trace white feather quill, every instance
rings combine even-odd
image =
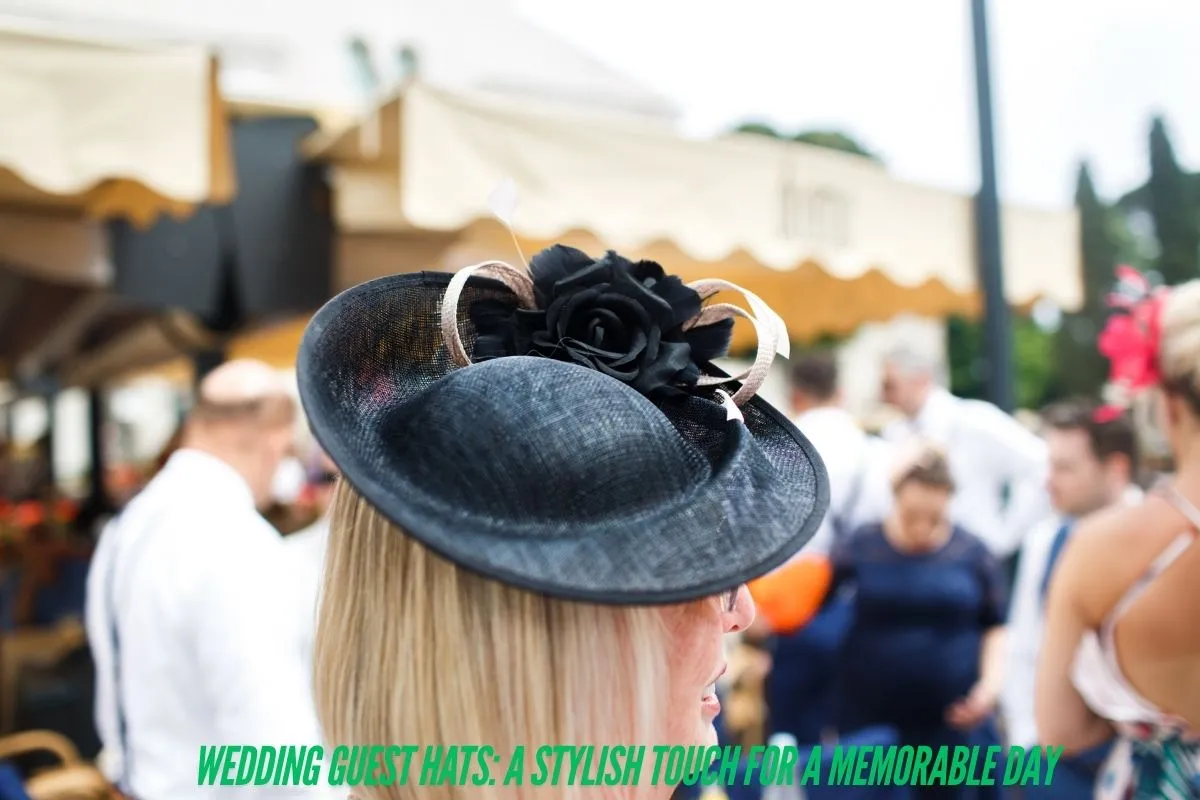
[[[509,232],[522,263],[528,266],[528,261],[521,249],[519,241],[514,229],[513,224],[518,204],[518,193],[515,181],[510,177],[506,177],[493,189],[488,199],[488,207],[495,218],[502,223]]]

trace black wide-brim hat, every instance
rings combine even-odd
[[[441,316],[452,274],[424,272],[379,278],[345,291],[326,304],[309,323],[300,348],[297,371],[301,399],[315,437],[356,492],[404,532],[455,564],[503,583],[565,599],[622,605],[682,602],[730,590],[783,564],[813,536],[829,504],[826,468],[807,439],[770,404],[753,397],[732,412],[729,397],[691,375],[654,389],[584,365],[586,358],[522,341],[512,356],[481,356],[484,321],[519,311],[519,295],[499,280],[467,277],[457,307],[458,330],[469,365],[458,367],[443,335]],[[699,365],[701,375],[728,377],[707,362]]]

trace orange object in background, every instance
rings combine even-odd
[[[25,501],[16,506],[14,517],[14,521],[17,527],[23,529],[29,529],[44,524],[47,520],[44,506],[36,501]]]
[[[775,633],[784,634],[794,633],[808,623],[821,607],[832,582],[833,571],[831,563],[827,557],[818,555],[802,555],[769,574],[751,582],[749,588],[759,613]]]
[[[68,498],[60,498],[54,502],[54,518],[56,522],[63,524],[70,524],[77,518],[79,510],[77,503]]]

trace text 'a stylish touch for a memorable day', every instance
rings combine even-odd
[[[587,746],[545,745],[501,752],[489,745],[370,745],[333,747],[326,762],[326,750],[319,746],[269,746],[229,745],[200,748],[198,785],[287,785],[378,786],[403,785],[503,786],[734,785],[810,785],[1011,786],[1050,785],[1063,748],[1044,748],[868,746],[818,746],[802,752],[794,747]]]

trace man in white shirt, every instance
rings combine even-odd
[[[792,373],[792,411],[797,425],[812,443],[825,463],[830,479],[831,505],[819,531],[794,561],[770,578],[778,584],[773,593],[793,602],[773,603],[770,596],[762,597],[762,618],[768,621],[776,634],[771,669],[765,686],[772,732],[790,734],[803,744],[818,744],[831,726],[831,702],[837,650],[850,622],[853,607],[845,596],[829,601],[813,615],[807,606],[823,602],[826,586],[819,585],[819,577],[828,575],[828,554],[834,543],[850,536],[859,525],[881,520],[890,502],[889,474],[891,449],[884,441],[867,435],[841,404],[837,364],[832,354],[809,354],[794,361]],[[797,598],[807,598],[810,602],[791,605]]]
[[[123,793],[137,800],[206,800],[234,792],[248,800],[337,796],[329,786],[242,785],[234,789],[219,785],[223,762],[215,785],[198,785],[200,746],[243,745],[311,745],[321,743],[295,612],[295,587],[287,574],[282,539],[256,510],[269,502],[274,475],[292,445],[297,409],[280,374],[258,361],[233,361],[216,368],[201,384],[197,403],[187,423],[182,444],[160,472],[103,533],[89,574],[86,621],[97,673],[96,723],[104,747],[105,771]]]
[[[884,437],[897,442],[920,436],[941,446],[947,453],[957,489],[949,512],[953,521],[981,539],[998,558],[1005,559],[1015,554],[1028,531],[1051,511],[1044,484],[1049,462],[1045,442],[1011,416],[988,402],[958,398],[935,384],[933,363],[913,350],[897,349],[885,358],[882,391],[884,401],[901,411],[905,418],[885,428]]]
[[[793,365],[791,401],[794,423],[812,443],[824,462],[830,479],[830,506],[822,526],[806,548],[807,552],[826,551],[836,535],[845,535],[861,525],[882,520],[891,505],[889,477],[894,448],[881,438],[868,435],[844,406],[840,388],[837,362],[832,354],[821,353],[801,357]]]
[[[1010,648],[1002,703],[1009,745],[1028,747],[1039,744],[1034,712],[1034,684],[1043,630],[1044,598],[1054,567],[1076,520],[1117,502],[1140,502],[1142,493],[1132,481],[1138,457],[1135,431],[1126,417],[1102,423],[1095,420],[1095,405],[1086,401],[1072,401],[1051,406],[1044,414],[1045,435],[1050,455],[1049,493],[1056,513],[1032,531],[1022,547],[1008,624]]]

